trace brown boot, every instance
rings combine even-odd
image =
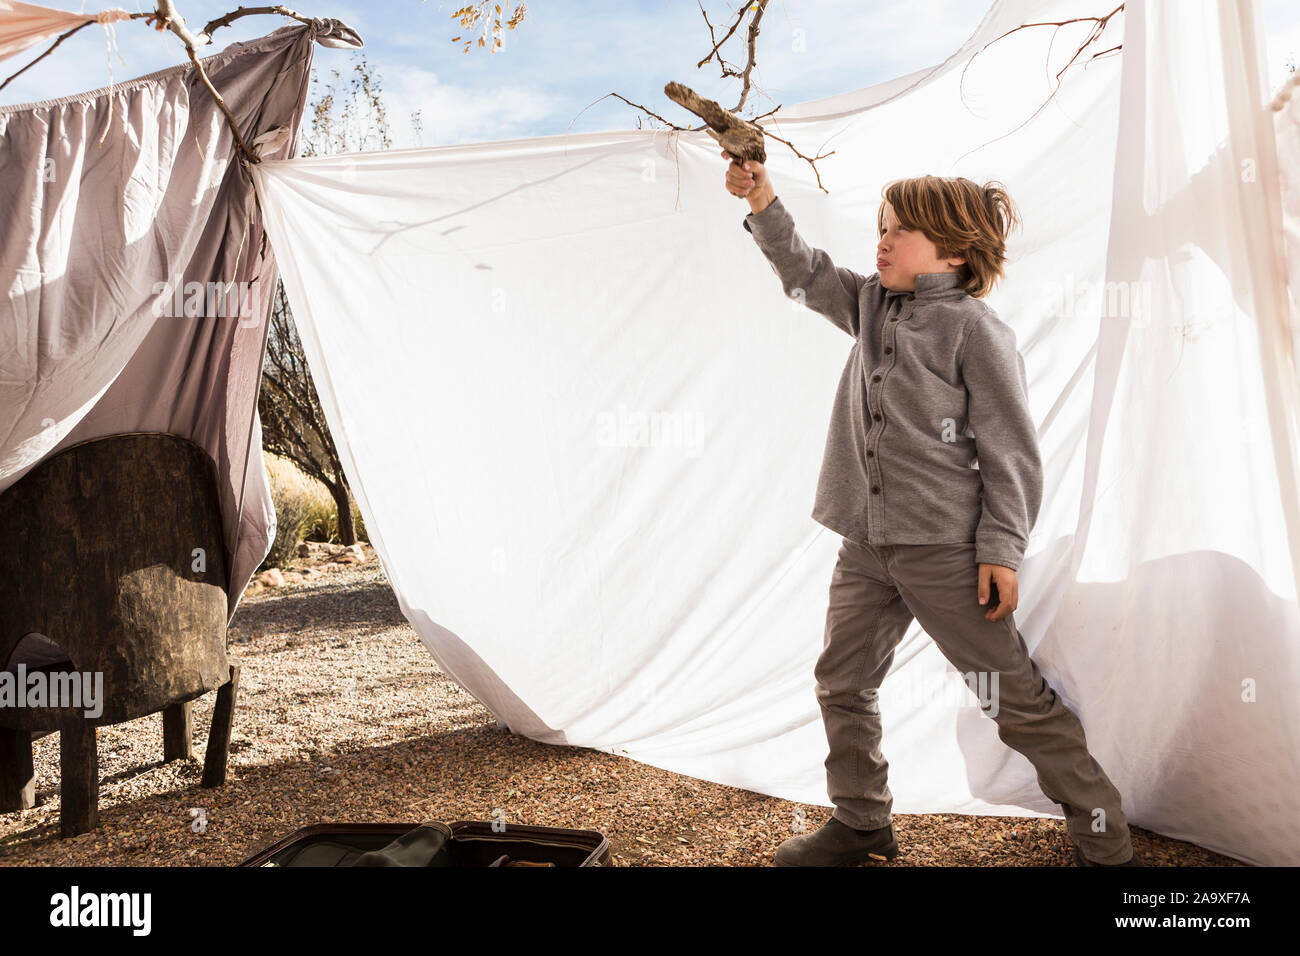
[[[1074,855],[1078,866],[1082,866],[1095,867],[1099,866],[1108,867],[1140,867],[1146,865],[1134,851],[1131,857],[1123,862],[1111,864],[1102,864],[1087,859],[1079,848],[1075,845],[1074,850]]]
[[[891,824],[872,830],[857,830],[832,817],[822,827],[810,833],[797,835],[786,840],[778,847],[774,862],[775,866],[846,866],[860,863],[892,859],[898,855],[898,848]]]

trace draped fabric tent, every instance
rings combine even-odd
[[[542,741],[604,749],[685,774],[825,806],[825,740],[812,686],[838,538],[809,519],[833,390],[851,342],[824,320],[787,299],[740,221],[748,209],[722,190],[723,162],[707,134],[626,130],[267,163],[256,170],[267,223],[324,407],[367,526],[404,611],[440,664],[514,731]],[[1300,823],[1290,811],[1300,778],[1300,536],[1293,298],[1297,201],[1297,101],[1269,110],[1258,2],[1132,0],[1054,92],[1048,80],[1085,33],[1030,28],[983,47],[1019,24],[1110,13],[1111,0],[999,0],[964,46],[936,68],[779,112],[766,123],[819,160],[823,193],[808,165],[774,142],[767,165],[802,234],[842,265],[868,272],[880,189],[887,179],[926,172],[1005,181],[1026,219],[1012,243],[1009,277],[988,300],[1018,334],[1046,466],[1044,503],[1022,569],[1017,623],[1043,671],[1084,722],[1093,752],[1121,789],[1131,822],[1255,863],[1300,863]],[[914,624],[880,693],[895,812],[1054,815],[1027,760],[1010,749],[926,635]]]
[[[748,207],[722,190],[723,162],[708,135],[629,130],[309,159],[291,157],[313,40],[354,44],[355,34],[318,20],[208,57],[214,80],[267,160],[252,168],[264,216],[326,414],[370,535],[405,614],[442,667],[514,731],[545,742],[595,747],[689,775],[825,806],[824,735],[812,686],[838,538],[809,518],[835,383],[852,342],[826,321],[786,298],[741,221]],[[823,192],[809,166],[774,143],[767,165],[802,234],[843,266],[868,271],[881,184],[920,172],[1004,181],[1026,222],[1012,241],[1009,277],[988,300],[1018,335],[1046,469],[1043,504],[1022,568],[1017,623],[1044,673],[1084,721],[1091,749],[1122,791],[1131,823],[1258,864],[1300,863],[1300,825],[1288,811],[1300,780],[1300,507],[1296,281],[1300,270],[1300,96],[1269,109],[1258,0],[1133,0],[1055,89],[1051,79],[1090,25],[1008,31],[1021,24],[1109,14],[1114,0],[997,0],[968,41],[941,65],[865,89],[782,109],[764,122],[819,160]],[[110,131],[106,91],[0,110],[3,234],[0,259],[12,313],[0,327],[0,490],[68,443],[123,430],[167,431],[195,438],[218,462],[228,543],[235,558],[230,607],[265,551],[273,521],[260,461],[255,403],[272,272],[224,124],[184,67],[113,87]],[[880,693],[895,812],[1060,815],[926,635],[914,624]],[[154,284],[178,273],[199,280],[258,277],[250,324],[159,319]]]
[[[229,610],[232,615],[247,582],[268,551],[276,520],[266,479],[256,406],[276,271],[247,178],[236,163],[232,129],[189,63],[100,90],[38,103],[0,107],[0,277],[8,291],[0,329],[0,493],[49,456],[80,441],[126,432],[164,432],[191,439],[205,449],[216,464],[229,572]],[[308,25],[293,25],[203,59],[206,70],[239,124],[242,136],[267,159],[292,156],[306,97],[314,44],[359,47],[357,34],[337,21],[317,20]],[[8,55],[35,34],[65,30],[68,14],[23,4],[0,5],[0,55]]]

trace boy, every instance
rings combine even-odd
[[[1039,507],[1043,480],[1035,426],[1029,411],[1025,370],[1012,331],[982,299],[1003,274],[1005,239],[1018,214],[1001,184],[927,176],[887,184],[878,216],[877,272],[867,277],[833,264],[825,252],[803,242],[761,163],[731,161],[725,180],[729,192],[747,198],[752,211],[743,220],[790,298],[797,298],[855,339],[838,386],[812,517],[843,537],[831,583],[823,650],[814,671],[830,752],[825,764],[833,815],[819,830],[787,839],[776,851],[776,865],[844,865],[897,856],[877,695],[896,648],[914,616],[959,673],[983,675],[998,692],[996,719],[1000,739],[1032,761],[1044,794],[1062,806],[1079,865],[1137,865],[1119,794],[1088,750],[1082,725],[1041,675],[1014,623],[1020,566]]]

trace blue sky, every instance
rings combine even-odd
[[[696,69],[710,45],[697,0],[633,0],[626,2],[531,0],[521,27],[504,33],[506,49],[493,55],[476,47],[467,54],[449,40],[463,31],[449,14],[469,0],[300,0],[290,6],[308,15],[339,18],[356,29],[366,42],[366,56],[378,70],[389,110],[395,147],[441,145],[634,127],[640,113],[615,98],[596,99],[615,91],[685,125],[694,121],[663,98],[662,87],[669,79],[684,82],[730,106],[735,103],[736,80],[719,81],[714,64]],[[990,4],[982,0],[774,0],[764,18],[755,83],[761,91],[751,102],[763,113],[778,103],[793,104],[868,86],[939,62],[972,33]],[[62,96],[105,86],[110,81],[105,31],[93,26],[83,30],[0,93],[0,103],[11,104]],[[133,21],[116,26],[117,46],[125,65],[114,54],[111,77],[117,82],[185,61],[179,40]],[[1286,76],[1287,61],[1300,61],[1300,4],[1292,0],[1263,0],[1269,45],[1268,70],[1275,86]],[[271,16],[249,17],[218,33],[212,50],[269,32],[288,20]],[[193,28],[238,6],[239,0],[176,0]],[[347,72],[358,54],[318,47],[315,54],[316,73]],[[730,22],[740,0],[701,0],[716,29]],[[0,76],[8,76],[46,47],[40,44],[4,62]],[[47,0],[44,5],[79,11],[115,5]],[[419,108],[424,132],[418,142],[408,116]],[[142,0],[116,0],[128,10],[142,9]],[[733,37],[728,58],[741,60],[740,45]]]

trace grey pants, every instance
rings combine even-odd
[[[823,650],[815,667],[816,689],[828,740],[827,785],[835,819],[858,829],[875,829],[891,822],[892,795],[887,784],[887,762],[882,754],[878,690],[891,665],[895,650],[914,617],[960,674],[981,676],[997,693],[996,708],[990,708],[1000,739],[1032,761],[1042,793],[1062,807],[1071,839],[1090,860],[1101,863],[1123,862],[1133,852],[1119,793],[1088,750],[1082,724],[1041,675],[1015,625],[1013,613],[993,623],[983,617],[993,603],[978,605],[978,573],[974,544],[869,546],[844,538],[832,577]]]

